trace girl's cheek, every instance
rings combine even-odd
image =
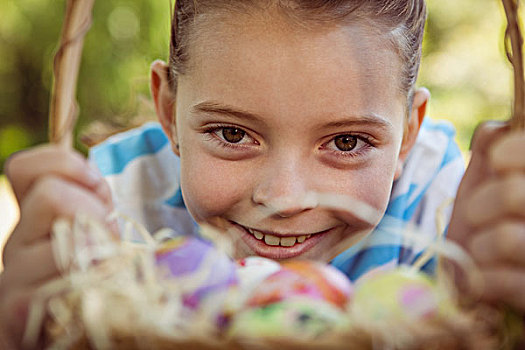
[[[393,183],[394,171],[394,163],[390,161],[390,158],[386,158],[383,162],[379,162],[368,168],[362,170],[358,177],[354,178],[359,180],[354,180],[352,187],[354,189],[353,193],[346,193],[351,196],[352,195],[377,209],[383,213],[386,209],[389,201]]]
[[[207,221],[210,217],[220,216],[226,213],[238,204],[248,194],[249,182],[245,179],[250,176],[245,169],[243,169],[233,162],[229,162],[215,159],[202,154],[200,155],[195,154],[187,159],[181,159],[181,186],[186,206],[194,218],[198,221]]]

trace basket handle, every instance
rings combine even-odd
[[[65,17],[59,44],[59,48],[54,58],[54,82],[52,90],[49,117],[49,134],[50,142],[69,148],[73,148],[73,132],[78,114],[78,109],[76,99],[76,91],[77,81],[85,35],[91,26],[92,20],[92,9],[94,4],[94,0],[68,0]]]
[[[508,24],[505,33],[505,45],[506,55],[513,67],[514,75],[514,104],[513,115],[510,121],[511,130],[525,130],[525,86],[524,75],[523,54],[522,50],[523,42],[523,38],[520,26],[518,10],[520,0],[503,0],[503,3]],[[510,39],[510,48],[509,46]]]

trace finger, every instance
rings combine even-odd
[[[2,283],[6,283],[11,286],[15,286],[23,288],[31,286],[35,286],[41,283],[59,275],[59,271],[57,267],[54,257],[51,240],[43,240],[31,245],[23,246],[19,246],[16,252],[9,257],[6,261],[5,270]]]
[[[523,253],[525,250],[525,221],[510,221],[483,230],[478,234],[474,235],[469,245],[471,255],[479,265],[486,266],[493,266],[505,264],[512,264],[525,266],[525,256]]]
[[[490,180],[476,189],[468,200],[466,207],[466,218],[473,226],[478,226],[490,224],[503,217],[518,217],[525,218],[525,179],[525,174],[519,173],[513,173],[504,177],[496,178]]]
[[[9,341],[15,344],[20,344],[29,312],[29,307],[31,300],[31,292],[28,290],[17,290],[11,289],[6,289],[2,290],[2,296],[0,299],[0,320],[5,328],[6,333],[8,333],[10,337]],[[16,347],[12,349],[20,349]]]
[[[478,186],[492,176],[492,170],[488,165],[487,154],[493,142],[503,135],[508,130],[508,125],[500,122],[487,122],[480,125],[476,130],[473,137],[471,146],[472,156],[467,169],[459,186],[449,227],[449,238],[463,245],[470,235],[471,228],[466,218],[466,210],[468,207],[467,203],[470,197],[472,192],[476,190]]]
[[[15,238],[22,244],[29,244],[34,241],[45,237],[49,234],[52,224],[58,216],[72,219],[77,213],[84,213],[96,220],[103,222],[112,208],[103,202],[91,192],[74,184],[54,176],[45,176],[36,182],[33,189],[27,196],[21,207],[21,216],[20,221],[13,234],[13,239]]]
[[[487,158],[490,150],[494,143],[504,135],[509,129],[508,124],[495,121],[490,121],[479,125],[476,129],[473,136],[471,146],[471,152],[472,156],[470,162],[460,189],[468,191],[483,181],[491,173],[491,169],[488,166]]]
[[[46,174],[51,174],[63,177],[70,181],[75,182],[89,189],[94,190],[100,195],[102,200],[109,202],[110,198],[108,185],[103,179],[102,175],[87,162],[83,156],[76,152],[70,151],[54,145],[47,145],[30,150],[17,153],[8,159],[5,169],[6,174],[12,185],[14,194],[19,202],[22,202],[25,196],[31,187],[38,178]]]
[[[525,170],[525,134],[521,132],[517,133],[512,133],[507,135],[496,142],[490,152],[490,162],[493,168],[499,173],[506,173],[510,171],[521,171]]]
[[[503,267],[498,267],[482,271],[485,283],[483,299],[490,302],[504,302],[522,311],[525,311],[525,297],[523,292],[525,289],[525,269]]]

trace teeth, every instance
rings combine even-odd
[[[264,240],[267,245],[274,246],[278,246],[280,243],[280,238],[272,235],[267,235],[269,234],[265,235],[264,236]]]
[[[254,235],[256,239],[261,240],[264,238],[264,234],[260,233],[262,232],[255,231],[254,233],[253,231],[253,235]]]
[[[296,241],[296,237],[282,237],[280,240],[280,245],[284,247],[290,247],[295,245]]]
[[[266,234],[266,235],[259,231],[249,228],[246,229],[252,234],[255,238],[259,240],[263,240],[267,245],[274,246],[292,247],[297,243],[302,243],[308,239],[312,236],[311,234],[298,236],[279,237],[272,235]]]

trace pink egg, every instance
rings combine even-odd
[[[283,263],[281,269],[264,279],[254,291],[246,303],[250,306],[262,306],[298,297],[326,301],[342,309],[345,309],[353,294],[353,286],[346,276],[334,267],[317,262],[300,260]]]

